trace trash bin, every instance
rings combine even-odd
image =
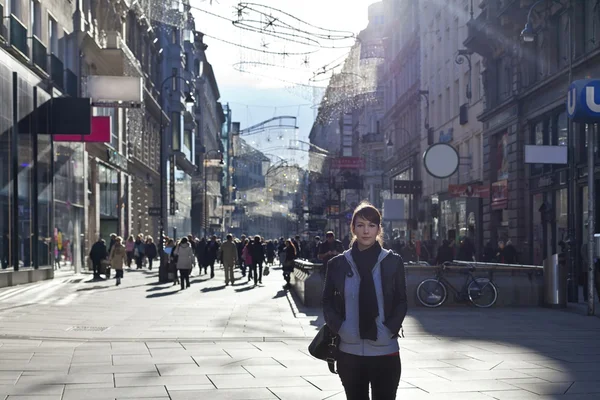
[[[544,273],[544,304],[549,307],[566,307],[567,293],[567,270],[566,265],[558,262],[558,254],[553,254],[550,258],[546,258],[543,263]]]

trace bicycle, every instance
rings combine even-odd
[[[497,288],[490,279],[481,277],[475,278],[472,273],[477,270],[474,266],[469,264],[465,272],[467,276],[465,282],[459,292],[445,277],[444,274],[450,263],[444,263],[436,272],[436,277],[423,280],[417,288],[417,297],[421,304],[430,308],[435,308],[444,304],[448,296],[448,287],[454,292],[456,301],[465,302],[469,301],[478,308],[487,308],[493,306],[497,300],[498,292]]]

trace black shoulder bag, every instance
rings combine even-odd
[[[311,343],[308,348],[309,352],[313,357],[326,361],[331,372],[332,373],[337,374],[335,367],[335,363],[337,358],[338,348],[340,339],[338,335],[334,334],[328,326],[324,325],[319,331]]]

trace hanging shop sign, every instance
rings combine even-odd
[[[448,192],[451,197],[456,197],[489,198],[490,190],[488,186],[480,185],[474,185],[460,184],[456,185],[451,183],[448,187]]]
[[[436,143],[438,144],[431,145],[425,152],[423,156],[423,160],[426,171],[432,176],[436,178],[443,179],[452,176],[459,168],[460,157],[456,149],[451,145],[444,143]]]
[[[138,108],[141,103],[143,99],[143,83],[142,78],[138,77],[110,76],[96,76],[92,75],[87,77],[87,88],[88,96],[91,97],[94,106],[108,106],[129,108],[127,107]]]
[[[110,143],[111,139],[111,116],[93,116],[91,119],[91,133],[88,135],[83,134],[79,135],[53,135],[53,140],[56,142],[65,142],[106,143]]]
[[[365,159],[358,157],[340,157],[332,160],[332,169],[365,169]]]

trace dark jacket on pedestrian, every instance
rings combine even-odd
[[[145,246],[145,254],[149,259],[153,259],[157,257],[157,248],[155,244],[156,243],[150,242],[152,243],[147,243]]]
[[[382,311],[376,311],[369,316],[377,317],[372,326],[365,334],[375,333],[376,337],[366,338],[360,326],[364,326],[363,321],[363,304],[356,305],[356,295],[360,291],[356,286],[362,282],[360,260],[356,260],[351,250],[335,257],[328,262],[322,301],[325,322],[332,331],[342,337],[341,350],[352,354],[364,356],[376,356],[390,354],[397,351],[397,339],[407,312],[407,299],[405,270],[402,259],[399,255],[387,250],[382,249],[378,246],[380,253],[376,259],[373,267],[368,269],[368,273],[373,273],[372,281],[375,287],[374,300],[375,306]],[[345,297],[346,290],[353,287],[353,296]]]
[[[98,263],[102,260],[106,259],[108,257],[108,253],[106,245],[104,241],[97,241],[92,247],[89,254],[90,258],[93,262]]]
[[[461,242],[457,256],[457,259],[461,261],[467,261],[471,262],[474,260],[475,252],[475,248],[473,244],[469,238],[466,238]]]
[[[417,260],[417,256],[416,247],[412,244],[408,244],[402,248],[401,253],[400,253],[404,262],[416,262]]]
[[[493,262],[495,257],[496,253],[492,244],[491,241],[488,241],[485,246],[482,257],[482,262],[486,262],[489,263]]]
[[[511,243],[507,243],[504,249],[500,252],[502,260],[501,262],[507,264],[516,264],[517,262],[517,251],[515,247]]]
[[[261,264],[263,263],[265,259],[265,255],[264,248],[261,243],[257,243],[253,241],[251,242],[250,243],[250,253],[254,264]]]
[[[445,262],[450,262],[454,260],[454,251],[453,247],[451,247],[449,243],[446,239],[438,250],[437,256],[436,259],[436,264],[439,265],[443,264]]]
[[[219,251],[219,245],[216,241],[212,241],[212,240],[207,243],[206,248],[205,258],[207,263],[210,264],[217,260]]]
[[[206,253],[206,241],[203,237],[197,244],[196,242],[195,253],[196,257],[199,263],[203,266],[206,264],[204,264]]]

